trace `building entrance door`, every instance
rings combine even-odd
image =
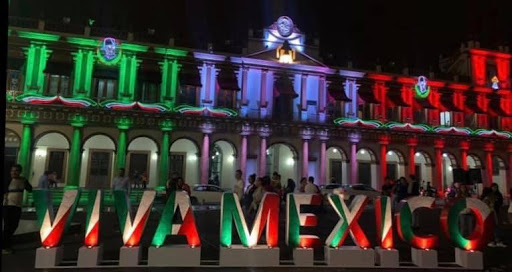
[[[332,180],[341,185],[342,181],[342,160],[332,159],[330,161],[330,177],[331,179],[334,178],[334,180]],[[328,181],[328,183],[331,183],[331,181]]]
[[[169,171],[170,169],[169,178],[171,173],[177,173],[178,177],[186,177],[185,168],[186,167],[185,163],[185,159],[186,153],[171,153],[169,162],[170,164]]]
[[[109,151],[97,151],[91,150],[89,154],[90,154],[88,173],[86,187],[96,189],[101,189],[110,188],[111,180],[110,176],[111,162],[112,153]]]
[[[46,169],[50,171],[58,173],[57,174],[57,182],[61,183],[65,183],[65,178],[66,156],[66,151],[62,150],[49,150],[48,154],[47,165]]]
[[[371,163],[359,162],[358,167],[359,179],[358,183],[364,184],[369,186],[373,185],[371,183]]]

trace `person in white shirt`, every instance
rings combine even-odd
[[[310,176],[308,180],[308,182],[305,187],[305,193],[314,194],[316,194],[320,192],[318,188],[314,183],[314,177]]]
[[[235,174],[235,184],[233,190],[233,191],[237,196],[239,201],[240,200],[241,200],[243,196],[244,192],[244,183],[242,179],[242,172],[241,170],[237,170]]]
[[[115,191],[125,191],[129,196],[131,186],[129,177],[126,177],[125,174],[125,169],[120,167],[118,176],[113,179],[112,186],[112,190]]]

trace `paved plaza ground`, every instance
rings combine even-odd
[[[198,206],[195,211],[196,219],[202,241],[202,263],[206,267],[185,269],[179,268],[164,268],[160,269],[143,267],[126,269],[127,268],[114,268],[119,257],[119,249],[122,245],[121,236],[118,225],[115,212],[107,212],[103,214],[101,229],[101,238],[105,247],[104,251],[105,267],[95,271],[213,271],[217,269],[219,249],[219,220],[220,212],[217,206]],[[35,212],[25,212],[20,228],[24,233],[16,236],[15,254],[2,256],[2,271],[33,271],[35,256],[35,249],[40,246],[39,233],[34,231]],[[69,232],[63,237],[65,267],[74,270],[79,248],[83,242],[85,215],[83,211],[76,214]],[[487,271],[512,271],[512,246],[504,248],[485,248],[484,253],[484,261]],[[279,235],[282,268],[253,268],[239,269],[221,268],[225,271],[274,271],[279,270],[288,271],[316,271],[319,267],[299,269],[285,266],[291,264],[291,251],[285,246],[284,239],[285,219],[284,221],[284,207],[281,211]],[[447,239],[441,234],[438,255],[439,262],[443,266],[433,271],[453,271],[454,250]],[[323,242],[339,219],[332,209],[328,206],[319,215],[319,226],[315,232]],[[421,231],[436,233],[440,233],[439,216],[441,210],[437,209],[433,212],[421,211],[420,217]],[[159,219],[163,204],[155,204],[143,237],[142,244],[145,248],[149,245]],[[375,217],[373,208],[369,207],[364,212],[360,220],[360,224],[370,241],[375,241]],[[403,267],[411,264],[410,247],[399,239],[395,231],[395,247],[400,251],[400,262]],[[315,250],[315,259],[319,265],[323,263],[323,249]],[[506,243],[512,245],[512,226],[505,229]],[[370,269],[346,269],[350,271],[367,271]],[[147,250],[143,250],[143,260],[147,260]],[[185,242],[179,238],[170,238],[175,242]],[[410,266],[405,271],[410,270],[419,271],[421,270]],[[378,271],[394,271],[394,269],[378,269]],[[342,269],[324,268],[328,270],[339,271]],[[232,241],[236,243],[239,239],[235,237]],[[349,238],[348,244],[352,243]]]

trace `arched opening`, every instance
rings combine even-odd
[[[281,177],[281,182],[283,186],[289,178],[294,180],[297,184],[299,178],[297,172],[298,156],[296,151],[290,146],[286,144],[280,143],[276,143],[269,146],[266,152],[267,154],[267,175],[272,177],[272,173],[277,172]]]
[[[327,183],[347,184],[347,156],[345,152],[341,148],[332,146],[328,148],[326,152],[327,157],[327,161],[326,166],[327,167],[326,172]]]
[[[4,160],[4,182],[5,182],[10,179],[10,167],[15,164],[17,163],[18,151],[19,151],[20,143],[20,139],[18,135],[12,131],[6,128],[5,135]]]
[[[362,148],[358,150],[357,154],[358,172],[357,183],[359,183],[371,186],[375,189],[377,187],[376,176],[377,178],[376,159],[375,155],[373,151],[367,148]]]
[[[481,169],[482,167],[481,161],[479,157],[473,154],[469,154],[467,157],[467,163],[468,169]]]
[[[400,151],[391,149],[387,151],[386,158],[386,162],[387,176],[396,181],[399,177],[404,176],[405,170],[405,160],[403,155]]]
[[[228,142],[223,140],[219,140],[214,143],[210,153],[211,158],[210,161],[210,171],[209,175],[210,179],[210,183],[218,185],[226,189],[232,189],[234,185],[236,168],[235,149],[232,144]]]
[[[444,187],[442,188],[448,188],[452,185],[454,181],[453,176],[453,169],[457,168],[457,163],[456,158],[453,154],[449,153],[444,153],[442,154],[443,168],[443,173]]]
[[[66,137],[59,133],[55,132],[51,132],[41,136],[35,143],[35,149],[32,162],[32,172],[31,183],[36,186],[39,179],[44,173],[47,170],[58,173],[56,183],[59,187],[65,185],[67,174],[67,168],[68,154],[70,145]]]
[[[128,146],[127,163],[127,174],[134,178],[135,184],[133,185],[137,188],[143,187],[143,179],[147,179],[147,186],[156,188],[157,180],[158,147],[153,139],[142,136],[132,140]]]
[[[170,148],[169,169],[169,178],[171,174],[176,173],[179,177],[183,177],[186,183],[192,186],[199,183],[199,161],[198,154],[199,150],[197,146],[194,142],[189,139],[183,138],[177,140],[172,144]]]
[[[420,186],[424,188],[428,187],[426,186],[429,181],[432,187],[434,183],[432,179],[432,162],[431,158],[426,152],[422,151],[418,151],[415,153],[416,175],[417,177],[420,182]]]
[[[506,166],[505,161],[500,157],[495,155],[492,157],[493,161],[493,183],[497,183],[499,187],[501,192],[506,194]]]
[[[112,173],[114,170],[114,154],[116,147],[114,141],[109,137],[103,134],[99,134],[91,137],[86,140],[83,147],[82,163],[80,179],[80,186],[84,186],[91,189],[110,188],[112,177]]]

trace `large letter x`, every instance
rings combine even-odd
[[[368,201],[368,197],[363,195],[357,195],[352,201],[349,209],[343,200],[343,195],[339,194],[329,194],[329,201],[332,206],[340,217],[340,219],[326,240],[326,245],[332,247],[337,247],[341,246],[346,238],[349,230],[353,240],[359,247],[366,248],[370,246],[370,243],[363,231],[358,223],[358,220]]]

